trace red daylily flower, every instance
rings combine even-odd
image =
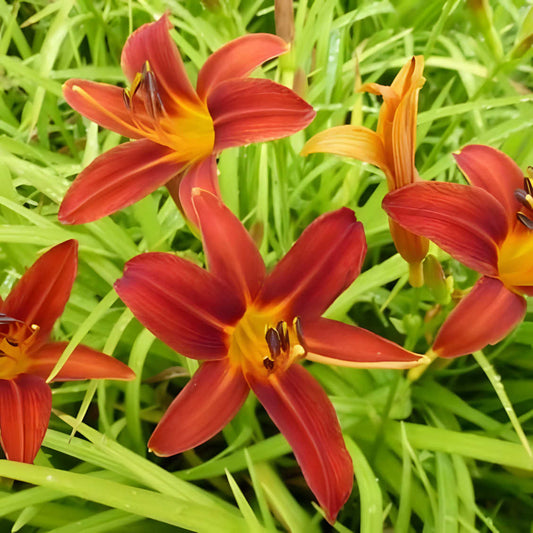
[[[135,140],[121,145],[100,156],[79,174],[64,198],[58,214],[61,223],[80,224],[98,219],[136,202],[159,187],[192,172],[184,184],[171,184],[171,193],[177,193],[189,206],[192,187],[199,186],[219,195],[216,172],[205,180],[198,166],[206,161],[205,169],[212,169],[217,154],[226,148],[286,137],[304,128],[315,116],[314,109],[289,89],[268,79],[251,79],[247,76],[264,62],[288,51],[288,45],[279,37],[268,34],[252,34],[233,40],[211,55],[199,72],[196,91],[187,77],[181,57],[169,34],[171,25],[166,14],[155,22],[143,25],[129,37],[122,51],[121,66],[132,87],[127,90],[106,84],[76,79],[67,80],[63,88],[64,97],[74,109],[100,125]],[[195,213],[185,211],[194,223]]]
[[[49,338],[53,325],[62,312],[70,294],[77,268],[77,241],[70,240],[56,246],[43,255],[22,277],[4,301],[0,300],[0,433],[1,445],[8,460],[32,463],[40,447],[47,428],[52,406],[52,397],[50,388],[45,381],[65,349],[67,342],[50,342]],[[133,371],[123,363],[83,345],[78,345],[53,380],[58,381],[89,379],[107,379],[130,380],[135,377]]]
[[[471,144],[455,155],[455,159],[471,185],[436,182],[417,183],[387,194],[382,205],[391,217],[410,231],[427,237],[455,258],[482,275],[471,291],[449,315],[436,337],[433,350],[440,357],[453,357],[468,354],[500,341],[522,320],[526,311],[526,301],[522,295],[533,295],[533,221],[532,179],[524,177],[519,167],[505,154],[491,147]]]
[[[353,469],[334,410],[325,393],[304,367],[295,363],[304,359],[342,366],[402,368],[417,366],[420,357],[366,330],[320,316],[359,273],[367,249],[363,229],[351,210],[345,208],[322,216],[309,226],[273,271],[267,275],[263,261],[249,234],[238,219],[211,193],[194,188],[191,202],[196,211],[209,267],[208,271],[174,255],[166,253],[145,253],[128,261],[123,277],[114,284],[117,292],[141,323],[172,348],[186,356],[204,361],[191,380],[173,402],[155,430],[148,444],[150,449],[162,457],[176,454],[203,443],[222,429],[235,415],[252,389],[274,422],[290,443],[307,482],[332,523],[349,496],[353,481]]]
[[[357,159],[376,166],[382,170],[386,177],[389,191],[420,180],[415,166],[416,126],[418,106],[418,94],[425,81],[423,75],[424,61],[423,56],[415,56],[406,63],[389,86],[372,83],[364,84],[359,90],[382,96],[383,102],[380,110],[376,132],[362,126],[346,125],[334,127],[319,133],[310,139],[303,148],[302,155],[307,155],[311,153],[324,152]],[[423,282],[421,263],[427,253],[428,243],[426,239],[411,233],[396,224],[394,220],[389,220],[392,238],[399,253],[409,263],[411,285],[420,286]]]

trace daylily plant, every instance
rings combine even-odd
[[[362,126],[350,125],[337,126],[319,133],[310,139],[303,148],[302,155],[323,152],[354,158],[376,166],[382,170],[386,177],[389,192],[420,180],[415,164],[416,128],[418,101],[418,94],[425,81],[422,74],[424,65],[423,56],[415,56],[403,66],[389,87],[375,83],[364,84],[359,90],[383,96],[383,102],[380,110],[376,132]],[[423,284],[422,263],[428,249],[428,240],[403,229],[393,220],[389,220],[391,234],[397,250],[409,264],[411,285],[418,286]]]
[[[491,147],[480,145],[469,145],[455,155],[455,159],[471,185],[437,182],[426,182],[414,184],[388,194],[383,201],[383,207],[393,219],[410,231],[425,236],[468,267],[483,275],[446,319],[435,340],[432,350],[440,357],[454,357],[471,353],[503,339],[522,319],[526,311],[526,301],[523,295],[533,295],[533,182],[531,177],[524,177],[519,167],[505,154]]]
[[[233,40],[211,55],[200,70],[195,91],[187,76],[183,62],[169,32],[171,25],[166,14],[157,21],[143,25],[129,37],[122,51],[121,66],[131,85],[129,89],[78,79],[67,80],[63,88],[64,97],[75,110],[102,126],[135,140],[118,146],[101,155],[80,173],[66,194],[59,211],[59,221],[69,224],[80,224],[98,219],[134,203],[165,184],[194,224],[194,214],[190,201],[191,189],[198,186],[219,195],[215,158],[217,154],[226,148],[286,137],[304,128],[315,116],[314,110],[291,90],[268,79],[251,79],[247,76],[264,62],[288,51],[288,44],[278,37],[268,34],[252,34]]]
[[[117,292],[141,323],[176,351],[188,357],[204,361],[190,381],[172,403],[151,437],[147,446],[158,455],[168,456],[190,449],[206,441],[222,429],[240,409],[251,388],[290,444],[307,482],[331,523],[348,498],[353,484],[353,468],[334,409],[324,391],[300,362],[307,360],[342,366],[373,368],[406,368],[416,366],[421,357],[364,329],[321,317],[322,313],[358,277],[366,251],[364,231],[351,210],[344,208],[320,217],[308,227],[280,263],[268,275],[258,250],[240,221],[211,193],[194,188],[191,202],[197,214],[209,271],[170,253],[145,253],[127,262],[123,277],[114,284]]]
[[[71,291],[77,268],[77,241],[70,240],[56,246],[43,255],[21,278],[4,301],[0,300],[0,435],[2,448],[9,460],[32,463],[40,447],[47,428],[52,406],[52,393],[46,381],[66,347],[67,342],[51,342],[49,338],[54,323],[62,313]],[[105,379],[132,380],[135,376],[133,371],[120,361],[82,345],[78,345],[55,377],[55,381],[90,379]]]

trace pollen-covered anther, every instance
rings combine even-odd
[[[533,212],[533,167],[528,167],[528,176],[524,177],[524,189],[516,189],[514,192],[514,196],[517,201],[521,203],[524,207]],[[533,221],[530,217],[523,213],[517,212],[516,216],[519,221],[530,230],[533,229]]]
[[[291,334],[289,328],[285,321],[278,322],[275,328],[271,327],[266,327],[265,338],[269,351],[269,355],[263,358],[263,365],[270,373],[278,368],[283,368],[300,359],[304,358],[307,352],[303,338],[300,318],[296,317],[293,321],[293,329]],[[295,336],[291,345],[291,335]]]
[[[527,228],[532,231],[533,228],[533,220],[532,220],[522,213],[518,212],[516,215],[518,220]]]
[[[290,343],[289,338],[289,334],[287,324],[285,321],[279,321],[276,327],[276,330],[278,333],[280,339],[282,351],[286,352],[289,348]]]
[[[276,359],[280,356],[282,349],[282,345],[280,336],[277,330],[271,327],[266,330],[265,338],[270,354],[270,359],[274,361]],[[284,346],[283,350],[284,352],[286,348]]]
[[[137,72],[132,83],[130,88],[123,89],[123,98],[125,106],[128,110],[133,110],[133,98],[141,86],[143,80],[143,76],[141,72]]]
[[[150,66],[149,62],[146,60],[141,71],[136,74],[130,88],[123,90],[123,98],[125,106],[129,111],[133,111],[133,99],[140,89],[142,94],[145,108],[147,112],[153,120],[157,120],[160,116],[166,112],[159,91],[156,77]]]
[[[533,209],[533,196],[524,190],[522,189],[515,189],[514,194],[515,198],[524,206],[530,209]]]
[[[304,349],[305,352],[307,352],[307,348],[304,339],[300,317],[295,317],[293,321],[293,326],[295,330],[298,340],[300,344]]]
[[[142,90],[146,97],[145,106],[148,113],[154,120],[164,113],[165,109],[159,92],[157,80],[155,74],[151,69],[148,61],[146,61],[143,67],[142,76]]]

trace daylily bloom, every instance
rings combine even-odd
[[[389,192],[420,180],[415,164],[416,130],[418,94],[425,81],[422,74],[424,65],[423,56],[415,56],[403,66],[389,87],[375,83],[364,84],[359,90],[383,96],[383,102],[380,110],[376,132],[362,126],[348,125],[334,127],[319,133],[310,139],[303,148],[302,155],[319,152],[324,152],[354,158],[376,166],[382,170],[386,176]],[[397,250],[409,264],[411,285],[422,286],[423,278],[421,263],[428,251],[428,243],[426,239],[411,233],[396,224],[394,220],[389,220],[391,234]]]
[[[168,456],[190,449],[206,441],[222,429],[235,415],[252,389],[274,422],[290,443],[307,482],[331,523],[349,496],[353,481],[353,469],[334,410],[325,393],[305,368],[297,363],[305,359],[334,365],[371,368],[405,368],[417,365],[420,357],[366,330],[320,316],[336,298],[359,274],[366,251],[364,231],[351,210],[345,208],[322,216],[308,227],[281,262],[267,276],[264,263],[250,236],[238,219],[211,193],[194,188],[192,200],[198,218],[209,271],[169,253],[145,253],[127,262],[123,277],[114,284],[118,294],[142,324],[173,349],[187,357],[205,361],[173,402],[152,435],[148,447],[158,455]]]
[[[482,275],[472,289],[449,315],[435,339],[433,351],[441,357],[453,357],[468,354],[500,341],[522,320],[526,311],[526,301],[523,295],[533,295],[533,197],[533,183],[531,177],[524,178],[520,168],[505,154],[491,147],[480,145],[469,145],[455,155],[455,159],[471,185],[437,182],[417,183],[387,194],[382,205],[391,217],[410,231],[427,237],[456,259]]]
[[[0,431],[1,445],[8,460],[32,463],[40,447],[47,428],[52,406],[52,396],[50,388],[45,381],[65,349],[67,342],[50,342],[49,337],[54,323],[62,313],[71,291],[77,268],[77,241],[70,240],[56,246],[43,255],[22,277],[4,301],[0,300]],[[59,381],[101,378],[130,380],[136,377],[129,367],[117,360],[83,345],[78,345],[53,380]]]
[[[268,34],[251,34],[231,41],[210,56],[199,72],[196,91],[187,77],[183,62],[169,32],[171,25],[166,14],[155,22],[143,25],[129,37],[122,51],[121,64],[125,75],[132,85],[129,89],[78,79],[67,80],[63,88],[64,97],[74,109],[100,125],[135,140],[118,146],[97,158],[79,174],[63,200],[59,212],[59,221],[69,224],[80,224],[98,219],[134,203],[166,183],[176,200],[177,190],[186,215],[191,219],[190,196],[193,187],[199,186],[219,195],[215,161],[216,155],[226,148],[286,137],[304,128],[315,116],[314,110],[291,90],[268,79],[251,79],[247,76],[264,62],[287,52],[288,46],[281,38]],[[181,184],[171,183],[176,178]]]

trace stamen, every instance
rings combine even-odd
[[[521,204],[530,209],[533,209],[533,196],[524,190],[520,189],[516,189],[514,192],[515,197]]]
[[[23,323],[22,321],[14,318],[2,313],[0,313],[0,325],[3,324],[19,323]]]
[[[298,340],[301,346],[306,350],[307,350],[305,344],[300,317],[295,317],[293,321],[293,325],[297,335]]]
[[[264,366],[269,372],[273,370],[274,368],[274,361],[267,357],[266,356],[263,360],[263,364]]]
[[[533,230],[533,220],[532,220],[522,213],[518,212],[516,215],[518,220],[527,228],[530,230]]]
[[[123,98],[125,106],[128,110],[132,110],[133,106],[133,98],[139,89],[143,81],[143,74],[138,72],[135,76],[130,89],[123,89]]]
[[[289,338],[289,333],[287,325],[285,321],[279,321],[276,327],[280,340],[281,344],[281,349],[284,353],[289,349],[290,345]]]
[[[156,76],[150,68],[149,62],[147,60],[143,66],[142,77],[143,90],[147,96],[146,109],[151,118],[154,120],[160,116],[165,111],[162,100],[159,93]]]
[[[124,104],[127,110],[130,111],[131,109],[130,101],[131,101],[130,91],[127,89],[123,89],[122,95]]]
[[[265,339],[268,346],[272,361],[279,357],[281,353],[281,340],[279,334],[277,330],[273,328],[268,328],[265,335]]]
[[[7,338],[5,339],[8,344],[14,347],[16,347],[20,344],[17,341],[9,338]]]

